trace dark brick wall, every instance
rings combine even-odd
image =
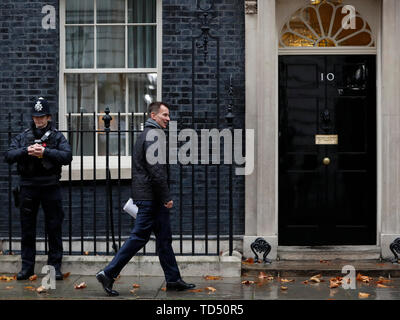
[[[215,38],[210,38],[208,59],[204,63],[202,50],[196,50],[192,55],[192,38],[201,35],[200,25],[195,14],[195,0],[163,0],[163,100],[171,104],[172,120],[180,120],[182,127],[207,128],[226,128],[225,114],[229,101],[228,91],[229,79],[232,74],[234,93],[234,128],[244,128],[244,17],[243,0],[215,0],[216,15],[211,25],[210,34]],[[59,29],[58,10],[58,1],[18,1],[2,0],[0,4],[0,32],[1,36],[0,49],[1,66],[0,83],[0,130],[5,131],[8,126],[7,112],[12,112],[12,128],[17,131],[26,125],[29,118],[29,105],[38,96],[45,96],[56,110],[58,103]],[[215,166],[194,166],[194,216],[192,216],[192,166],[181,167],[174,165],[171,169],[171,190],[176,205],[171,213],[173,233],[191,234],[193,224],[195,235],[204,233],[206,220],[205,213],[208,209],[208,230],[211,235],[217,231],[217,170]],[[83,236],[93,236],[93,182],[86,182],[82,187],[84,198],[83,223],[81,225],[80,194],[80,183],[73,183],[71,197],[72,233],[73,237],[80,237],[83,224]],[[244,177],[233,175],[234,234],[244,234]],[[220,174],[219,230],[223,234],[228,234],[229,208],[228,168],[221,165]],[[5,204],[0,210],[0,238],[8,238],[8,166],[0,160],[0,201]],[[97,236],[105,236],[105,227],[104,182],[98,182],[97,189],[98,203],[96,216],[97,228]],[[57,14],[56,30],[44,30],[41,25],[42,17],[41,8],[47,4],[55,6]],[[65,222],[63,228],[63,235],[68,236],[70,221],[69,214],[69,183],[63,183],[64,193]],[[121,213],[121,235],[128,235],[133,222],[126,213]],[[119,213],[117,189],[113,190],[116,235],[118,233]],[[12,208],[13,234],[19,237],[19,215],[16,209]],[[128,197],[130,189],[129,181],[122,181],[121,202],[124,203]],[[0,134],[0,148],[2,156],[8,145],[8,134]],[[42,235],[43,216],[39,214],[38,235]],[[192,91],[192,58],[195,66],[194,83],[194,95]],[[208,182],[208,203],[206,203],[205,185],[206,171]],[[219,38],[219,68],[217,68],[217,55],[216,38]],[[217,95],[220,103],[219,126],[217,124]],[[219,96],[217,90],[217,69],[219,69]],[[192,114],[192,98],[195,106]],[[18,180],[13,175],[13,184]],[[11,171],[15,176],[15,166]],[[180,187],[182,173],[182,190]]]
[[[196,15],[196,0],[163,0],[163,100],[171,105],[171,119],[180,121],[182,128],[186,127],[199,129],[206,128],[215,128],[222,129],[227,127],[225,119],[226,112],[229,102],[228,89],[231,75],[234,92],[233,100],[234,110],[234,127],[244,129],[245,80],[244,59],[245,48],[244,43],[244,0],[215,0],[215,15],[210,24],[210,37],[208,41],[208,55],[205,62],[202,48],[197,50],[197,45],[202,45],[201,30],[201,24]],[[217,170],[215,166],[194,166],[194,204],[196,209],[193,218],[192,213],[192,168],[188,166],[171,166],[171,181],[173,194],[178,206],[176,214],[180,217],[180,174],[183,173],[182,188],[183,224],[190,226],[194,220],[195,231],[205,228],[205,206],[208,206],[208,229],[216,231],[217,213]],[[233,176],[233,208],[234,234],[244,234],[244,176]],[[220,231],[225,234],[228,232],[229,206],[229,174],[226,166],[221,166],[220,171]],[[208,182],[208,202],[206,205],[205,177],[207,171]],[[192,38],[195,38],[195,51],[192,50]],[[219,73],[219,93],[217,89],[217,73]],[[219,115],[217,111],[217,97],[219,97]],[[217,51],[217,41],[219,41],[219,53]],[[219,55],[219,69],[216,61]]]
[[[8,113],[10,112],[12,117],[11,128],[18,131],[21,118],[25,127],[29,117],[30,104],[39,96],[46,97],[51,104],[51,111],[55,113],[58,106],[59,30],[58,17],[58,7],[59,1],[55,0],[42,1],[34,0],[1,0],[0,5],[0,109],[0,128],[2,132],[8,128]],[[0,237],[6,236],[5,230],[8,225],[8,165],[3,162],[3,153],[8,147],[8,135],[1,133],[0,138],[0,149],[1,153],[0,170],[0,200],[2,204],[0,211]],[[57,16],[56,29],[50,29],[46,30],[42,28],[42,20],[45,14],[40,13],[44,5],[51,5],[55,7]],[[18,215],[13,214],[13,221],[18,220]],[[17,180],[14,177],[13,182]]]

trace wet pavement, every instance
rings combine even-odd
[[[39,275],[36,281],[0,280],[0,300],[100,300],[104,299],[127,300],[239,300],[396,300],[400,299],[400,278],[392,278],[380,284],[376,276],[368,283],[356,281],[356,289],[345,289],[341,287],[331,289],[329,280],[333,276],[322,274],[321,283],[316,283],[309,281],[305,285],[304,280],[309,280],[311,276],[298,276],[283,278],[274,277],[269,279],[265,278],[259,278],[255,275],[232,278],[224,278],[216,280],[209,280],[203,277],[185,277],[184,281],[196,284],[196,291],[175,292],[165,291],[165,281],[163,277],[144,277],[122,276],[115,282],[114,287],[121,295],[117,297],[110,297],[106,296],[101,286],[93,276],[87,276],[71,275],[62,281],[56,281],[56,289],[50,289],[42,294],[32,290],[41,286],[44,275]],[[73,286],[86,282],[86,288],[76,290]],[[370,295],[364,298],[360,297],[360,293]],[[139,288],[133,288],[133,284],[138,284]],[[242,281],[248,281],[248,284],[243,284]],[[7,276],[14,276],[9,274],[1,274]],[[289,283],[285,280],[294,280]],[[341,273],[336,276],[343,276]]]

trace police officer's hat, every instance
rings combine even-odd
[[[38,116],[51,115],[49,106],[48,101],[41,97],[40,96],[33,104],[31,116]]]

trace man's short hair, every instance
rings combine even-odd
[[[151,114],[153,111],[156,115],[158,113],[161,106],[162,105],[163,105],[169,109],[169,105],[161,101],[157,101],[150,103],[150,105],[148,107],[148,113],[147,115],[149,119],[151,116]]]

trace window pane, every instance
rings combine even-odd
[[[156,68],[156,26],[132,26],[128,28],[128,39],[129,47],[128,68]]]
[[[156,0],[128,0],[128,23],[156,23]]]
[[[125,0],[97,0],[97,23],[125,23]]]
[[[157,100],[157,73],[151,73],[149,74],[132,74],[128,75],[129,87],[129,102],[128,104],[129,112],[135,112],[135,113],[147,111],[147,106],[152,102]]]
[[[71,127],[72,131],[70,144],[71,144],[73,156],[88,156],[93,155],[94,136],[92,132],[82,132],[87,130],[89,131],[93,131],[93,127],[94,123],[93,120],[93,116],[72,116],[71,123]],[[69,121],[68,117],[66,121]]]
[[[118,148],[118,142],[120,142],[120,148],[121,156],[126,155],[125,146],[126,137],[126,133],[121,132],[120,137],[119,137],[117,132],[110,132],[109,137],[109,155],[114,156],[118,156],[119,151]],[[106,132],[99,132],[98,139],[98,155],[102,156],[106,155]],[[118,116],[112,115],[113,119],[111,120],[110,127],[110,131],[118,131]],[[99,130],[104,130],[104,122],[102,119],[103,115],[98,116],[98,126]],[[125,116],[121,116],[120,120],[120,130],[125,130],[125,125],[126,121]]]
[[[93,0],[67,0],[66,3],[66,24],[87,23],[94,23],[94,13]]]
[[[117,26],[97,26],[97,68],[125,68],[125,27]]]
[[[66,74],[67,92],[67,112],[75,113],[79,113],[81,112],[86,113],[94,111],[95,97],[95,82],[93,74]]]
[[[94,36],[93,27],[74,27],[66,27],[66,68],[93,68],[94,64],[93,62],[94,54]]]
[[[142,114],[138,115],[134,115],[133,122],[131,114],[129,114],[128,119],[129,123],[128,124],[129,131],[128,138],[128,155],[131,155],[133,147],[136,142],[138,137],[143,130],[144,128],[144,124],[147,119],[147,116]]]
[[[105,108],[109,107],[111,112],[125,112],[125,94],[126,90],[125,86],[126,80],[126,74],[98,74],[98,112],[104,112]]]

